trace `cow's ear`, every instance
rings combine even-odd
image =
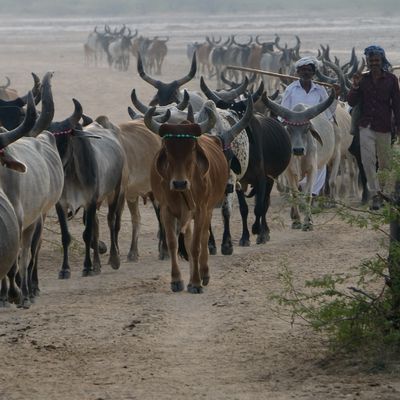
[[[322,147],[323,145],[323,143],[321,137],[317,131],[316,131],[312,125],[313,124],[310,124],[310,128],[309,129],[312,136],[319,142]]]
[[[166,152],[165,148],[161,148],[155,159],[155,169],[158,174],[163,180],[167,180],[167,163],[168,165],[167,159]]]
[[[27,168],[26,169],[26,165],[16,159],[5,150],[0,154],[0,163],[5,167],[21,173],[25,173]]]
[[[200,146],[197,146],[196,151],[196,163],[203,178],[209,171],[209,161],[203,150]]]

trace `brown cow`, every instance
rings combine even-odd
[[[151,108],[145,115],[145,122],[148,128],[163,137],[162,146],[154,160],[151,172],[151,185],[154,196],[160,205],[161,218],[165,231],[171,260],[172,274],[171,288],[173,292],[182,291],[184,286],[177,260],[176,220],[180,231],[184,236],[184,240],[190,263],[190,278],[187,290],[191,293],[202,293],[202,284],[207,285],[209,281],[208,252],[208,244],[209,230],[213,209],[223,198],[229,173],[229,165],[223,149],[229,149],[231,143],[237,134],[247,125],[252,113],[252,102],[250,97],[244,117],[228,131],[223,132],[220,136],[201,135],[210,129],[208,120],[198,124],[188,121],[184,121],[179,124],[160,124],[152,118],[155,108]],[[194,220],[193,235],[191,225],[192,218]]]

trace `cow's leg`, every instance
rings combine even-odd
[[[349,191],[349,196],[352,198],[357,198],[359,194],[358,181],[358,169],[356,166],[356,160],[354,156],[349,154],[348,154],[345,161],[347,161],[347,166],[348,170],[350,190]]]
[[[18,306],[20,308],[29,308],[31,304],[30,300],[28,282],[28,273],[29,255],[30,257],[32,239],[34,235],[36,227],[36,223],[35,222],[23,231],[21,241],[21,250],[18,262],[18,271],[20,275],[21,281],[20,287],[21,289],[21,293],[20,300]]]
[[[8,279],[6,275],[1,281],[0,294],[0,308],[3,308],[10,307],[10,304],[8,300]]]
[[[124,202],[124,195],[117,193],[114,198],[112,202],[109,206],[108,214],[107,216],[110,235],[110,243],[111,241],[110,250],[109,263],[113,269],[119,269],[120,265],[120,258],[118,242],[118,235],[120,228],[120,220]],[[96,218],[97,226],[98,224],[98,219]]]
[[[10,303],[19,304],[20,300],[21,294],[18,283],[16,282],[16,278],[18,274],[18,267],[16,260],[8,272],[6,277],[3,278],[1,282],[0,299],[0,307],[9,307]]]
[[[242,221],[242,234],[241,238],[239,242],[239,246],[245,247],[250,246],[250,236],[247,222],[248,216],[248,207],[245,196],[244,192],[241,188],[240,190],[236,190],[237,198],[238,196],[239,208],[240,212]]]
[[[304,190],[305,209],[305,213],[304,221],[302,227],[302,231],[309,231],[313,230],[313,226],[311,209],[312,197],[312,187],[316,177],[317,171],[316,163],[311,169],[307,177],[307,181]]]
[[[20,286],[20,278],[18,272],[18,268],[17,261],[16,261],[11,268],[7,274],[9,286],[7,290],[6,300],[10,303],[20,304],[19,303],[21,297]],[[18,278],[18,283],[17,280],[17,276]]]
[[[205,245],[207,236],[204,232],[207,230],[203,228],[202,233],[200,245],[199,265],[200,267],[200,276],[203,286],[207,286],[209,282],[210,278],[208,262],[208,256]],[[208,214],[208,220],[211,220],[212,216],[212,212],[211,210]]]
[[[212,229],[212,227],[210,224],[209,231],[208,246],[208,250],[210,255],[216,255],[217,253],[217,251],[215,239]]]
[[[41,239],[42,237],[43,227],[44,223],[44,219],[38,222],[36,226],[31,245],[31,259],[28,268],[28,282],[30,298],[33,303],[34,297],[39,295],[40,291],[39,287],[38,272],[38,257],[42,241]]]
[[[255,201],[260,202],[260,210],[261,214],[260,217],[261,221],[260,230],[259,234],[257,238],[257,244],[263,244],[270,240],[270,231],[267,223],[266,216],[269,208],[270,202],[270,195],[274,184],[274,180],[270,178],[267,178],[265,184],[265,189],[263,194],[263,198],[258,199],[258,194]]]
[[[336,148],[333,156],[333,160],[330,166],[329,181],[329,190],[330,206],[334,206],[337,199],[337,179],[339,171],[341,156],[340,148]]]
[[[257,236],[257,244],[264,243],[259,241],[261,238],[261,219],[265,212],[266,188],[266,178],[261,178],[254,187],[255,197],[255,208],[254,206],[255,221],[252,227],[252,233]]]
[[[138,248],[138,238],[140,226],[140,222],[139,203],[138,205],[139,198],[137,197],[134,199],[127,199],[127,203],[131,218],[132,233],[131,242],[130,248],[127,257],[128,261],[137,262],[139,257]]]
[[[209,233],[208,234],[208,229],[211,218],[207,218],[202,209],[195,217],[194,222],[193,236],[190,244],[191,252],[191,265],[190,280],[186,290],[193,294],[198,294],[203,292],[200,274],[200,253],[205,251],[206,255],[203,254],[203,263],[205,258],[207,263],[208,254],[208,250],[207,246]],[[208,265],[204,266],[203,265],[204,273],[208,275]],[[190,232],[190,228],[187,228],[186,232]]]
[[[168,212],[165,207],[161,211],[161,219],[165,230],[166,240],[171,261],[171,288],[173,292],[183,291],[184,287],[184,283],[182,279],[181,274],[177,260],[177,245],[176,228],[175,217]]]
[[[96,203],[93,201],[86,209],[85,228],[82,236],[85,243],[85,257],[83,267],[82,276],[90,276],[100,272],[100,267],[99,263],[95,271],[92,262],[90,252],[91,242],[94,250],[94,255],[99,253],[98,246],[98,236],[96,239],[93,231],[96,223]]]
[[[161,260],[165,260],[169,258],[168,248],[166,240],[165,230],[164,230],[162,222],[161,223],[160,209],[159,205],[153,200],[152,199],[152,204],[156,215],[159,226],[159,228],[157,236],[159,241],[158,242],[159,259]]]
[[[233,246],[231,238],[230,225],[230,221],[233,205],[233,192],[229,188],[234,186],[230,184],[227,189],[222,206],[221,210],[223,219],[224,227],[223,236],[221,246],[221,253],[224,255],[231,255],[233,252]]]
[[[291,171],[290,166],[286,171],[286,175],[291,192],[292,196],[292,202],[290,214],[292,221],[292,229],[302,229],[302,224],[300,219],[299,204],[299,198],[298,179],[298,175]]]
[[[93,243],[93,257],[92,264],[93,274],[99,274],[101,271],[101,262],[100,257],[99,242],[98,237],[99,239],[99,221],[97,213],[97,208],[93,219],[92,230],[91,243]],[[111,250],[112,246],[110,246],[110,260],[111,258]],[[115,247],[115,244],[112,245]],[[111,237],[111,232],[110,235]]]
[[[355,157],[359,170],[359,174],[362,187],[362,196],[361,203],[363,204],[367,204],[369,199],[369,191],[367,185],[367,180],[366,176],[362,162],[361,157],[360,143],[359,134],[355,135],[351,144],[349,148],[349,152]]]
[[[71,236],[69,232],[67,222],[66,213],[62,206],[58,202],[56,205],[56,210],[58,217],[59,222],[61,231],[62,242],[63,248],[63,261],[61,269],[58,274],[59,279],[70,279],[70,269],[68,257],[68,251],[71,240]]]

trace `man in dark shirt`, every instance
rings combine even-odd
[[[353,84],[348,96],[348,104],[353,107],[361,102],[361,116],[359,120],[361,156],[363,166],[366,174],[368,187],[372,195],[371,209],[378,210],[382,204],[381,192],[383,188],[377,179],[376,160],[380,169],[390,169],[390,156],[392,113],[394,117],[396,134],[399,134],[400,122],[400,94],[398,78],[387,70],[390,65],[386,58],[384,50],[379,46],[368,46],[364,52],[369,72],[362,74],[358,73],[353,75]]]

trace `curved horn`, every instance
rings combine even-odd
[[[225,75],[226,68],[225,68],[221,71],[220,76],[220,77],[223,83],[224,83],[232,88],[238,87],[236,86],[238,85],[234,82],[227,79]]]
[[[35,123],[36,115],[36,111],[32,94],[28,92],[27,104],[27,108],[24,120],[18,127],[10,131],[0,134],[0,150],[24,136],[31,130]]]
[[[293,49],[296,54],[299,51],[301,43],[300,39],[298,35],[295,35],[296,40],[297,42],[294,48]]]
[[[141,118],[141,116],[137,113],[129,106],[128,107],[128,113],[130,117],[132,120],[136,120]]]
[[[279,94],[279,89],[277,90],[270,96],[269,95],[270,100],[275,101],[277,98]]]
[[[30,136],[36,137],[40,133],[48,128],[52,121],[54,116],[54,105],[52,93],[51,88],[51,80],[53,73],[48,71],[43,78],[43,82],[41,86],[42,109],[40,115],[35,124],[31,132],[30,131]]]
[[[214,92],[210,89],[209,89],[204,80],[203,76],[201,76],[200,81],[200,87],[202,91],[206,96],[206,97],[214,102],[219,108],[219,104],[222,102],[223,103],[227,103]]]
[[[161,125],[162,124],[154,120],[153,116],[155,112],[156,108],[154,107],[152,107],[145,113],[144,118],[144,122],[147,128],[151,131],[157,134],[158,134]]]
[[[321,81],[324,82],[328,83],[333,84],[337,83],[337,79],[331,77],[324,74],[317,68],[315,72],[316,77]],[[325,63],[325,60],[324,61]]]
[[[134,88],[131,93],[131,100],[133,104],[141,113],[145,114],[149,109],[149,107],[139,101],[136,95],[136,91]]]
[[[204,121],[200,122],[198,122],[198,124],[200,127],[202,133],[207,133],[211,131],[211,130],[214,126],[216,124],[217,118],[213,110],[209,108],[205,108],[205,111],[207,115],[207,117]]]
[[[224,96],[224,101],[228,102],[231,101],[232,101],[238,97],[245,92],[249,83],[248,77],[246,75],[245,78],[243,81],[239,86],[234,89],[229,90]]]
[[[74,126],[78,125],[79,121],[82,117],[83,113],[82,107],[78,100],[77,100],[73,98],[72,100],[74,104],[74,111],[72,115],[68,118],[68,121],[71,125],[71,127],[76,127]]]
[[[256,103],[261,97],[264,91],[264,84],[262,80],[261,81],[261,82],[256,92],[255,92],[251,95],[253,103]],[[279,93],[279,89],[277,92]]]
[[[235,138],[241,131],[247,127],[253,114],[253,102],[251,96],[249,96],[247,101],[247,105],[246,110],[242,118],[228,130],[221,133],[222,140],[225,148],[229,147],[232,142]]]
[[[36,74],[32,73],[32,76],[34,81],[34,85],[31,91],[35,99],[35,104],[38,104],[40,100],[40,80],[37,76]],[[28,94],[21,97],[20,98],[24,105],[27,104]]]
[[[347,98],[348,93],[349,91],[346,85],[346,81],[343,73],[340,67],[335,64],[325,60],[324,63],[326,65],[334,71],[338,77],[339,83],[340,83],[341,93],[343,97],[341,98]]]
[[[329,97],[324,101],[314,106],[310,107],[303,111],[298,112],[290,110],[272,101],[267,97],[266,93],[263,93],[262,100],[267,107],[275,114],[281,117],[286,120],[294,122],[297,121],[308,121],[315,117],[324,111],[332,104],[335,99],[335,94],[334,90],[332,90]]]
[[[137,70],[141,78],[154,87],[158,89],[159,83],[158,81],[148,76],[145,72],[143,67],[142,58],[140,54],[140,52],[138,52],[137,63]]]
[[[93,123],[93,119],[88,116],[84,114],[82,114],[82,119],[83,121],[82,126],[84,127],[92,123]]]
[[[168,108],[167,110],[163,115],[159,115],[155,117],[156,120],[162,124],[167,122],[170,118],[171,116],[171,112]]]
[[[181,111],[182,111],[188,107],[190,98],[189,93],[185,90],[184,89],[184,93],[182,101],[176,105],[176,108]]]
[[[191,80],[195,75],[197,70],[196,51],[194,51],[192,59],[191,67],[189,73],[184,77],[178,80],[176,80],[176,82],[178,86],[179,87],[185,84]]]
[[[212,43],[216,45],[220,43],[222,41],[222,37],[221,35],[218,41],[216,40],[215,39],[213,35],[212,36]]]
[[[194,123],[195,122],[194,117],[193,108],[191,104],[189,104],[188,107],[187,120],[191,122],[192,123]]]

